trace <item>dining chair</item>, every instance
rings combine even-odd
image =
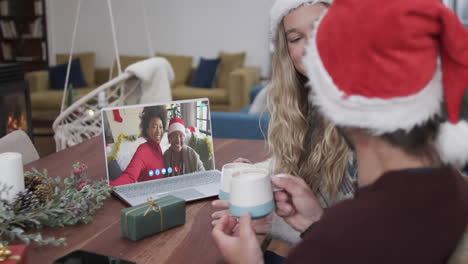
[[[39,155],[36,149],[28,135],[22,130],[16,130],[0,138],[0,153],[7,152],[17,152],[22,154],[22,160],[23,164],[29,163],[39,159]]]

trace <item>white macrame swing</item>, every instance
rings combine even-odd
[[[117,106],[124,105],[128,97],[137,89],[140,83],[134,81],[132,87],[126,87],[126,80],[135,76],[130,72],[122,72],[117,43],[116,33],[111,3],[111,0],[107,0],[107,4],[109,11],[113,41],[118,73],[117,77],[110,80],[79,99],[64,110],[68,92],[69,76],[77,29],[81,8],[82,0],[79,0],[74,25],[71,48],[68,63],[60,114],[53,123],[54,137],[56,144],[56,150],[59,151],[87,140],[102,133],[102,129],[100,109],[104,107]],[[145,12],[144,0],[141,0],[141,5],[146,33],[149,56],[150,58],[154,54]],[[109,79],[112,76],[112,65]],[[166,98],[160,98],[167,101],[167,95]]]

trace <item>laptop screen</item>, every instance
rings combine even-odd
[[[177,176],[200,171],[214,169],[214,157],[209,102],[207,98],[190,100],[177,101],[161,104],[127,106],[114,108],[106,108],[102,110],[103,137],[107,164],[107,175],[110,185],[117,186]]]

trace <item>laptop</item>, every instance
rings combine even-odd
[[[102,137],[104,142],[107,179],[109,184],[114,187],[114,194],[125,202],[132,206],[144,203],[150,197],[154,200],[166,195],[173,195],[186,201],[190,201],[218,195],[221,175],[220,171],[215,169],[209,99],[205,98],[185,100],[151,104],[115,107],[102,109],[101,114],[103,129]]]

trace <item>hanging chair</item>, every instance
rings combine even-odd
[[[69,98],[71,91],[67,89],[69,80],[70,68],[81,7],[82,0],[79,0],[77,9],[70,53],[60,114],[53,123],[54,137],[56,144],[56,150],[59,151],[71,146],[78,144],[102,133],[101,115],[100,112],[103,107],[112,107],[130,104],[136,104],[162,102],[168,102],[172,100],[170,89],[170,82],[174,77],[174,73],[168,61],[162,58],[152,58],[130,65],[124,73],[121,69],[117,44],[113,15],[110,0],[106,0],[108,5],[115,52],[115,58],[117,63],[118,75],[114,78],[85,95],[75,102],[68,105],[66,98]],[[141,0],[142,6],[144,22],[147,35],[148,50],[151,58],[153,51],[146,20],[144,0]]]

